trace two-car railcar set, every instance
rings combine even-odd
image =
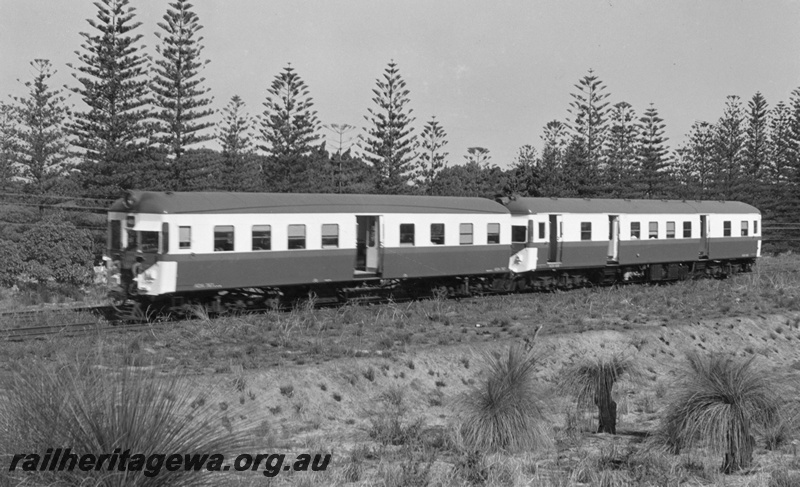
[[[274,306],[312,295],[325,302],[377,296],[425,296],[435,292],[453,295],[575,287],[583,285],[676,280],[707,275],[718,277],[749,270],[761,252],[760,212],[752,206],[740,202],[538,198],[520,198],[498,201],[479,198],[381,195],[129,192],[108,210],[108,252],[114,280],[120,284],[121,297],[152,309],[180,311],[192,304],[203,304],[215,311],[254,306]]]

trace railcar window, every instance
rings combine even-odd
[[[731,235],[731,221],[724,221],[723,224],[723,236],[726,237],[730,237]]]
[[[445,245],[445,225],[441,223],[431,224],[430,231],[431,229],[431,243],[438,245]]]
[[[649,222],[649,239],[657,239],[658,237],[658,222]]]
[[[415,243],[415,229],[414,224],[400,224],[400,245],[409,245],[413,246]]]
[[[527,227],[522,225],[513,225],[512,228],[512,243],[527,243]]]
[[[640,239],[641,237],[641,231],[640,226],[641,226],[640,222],[631,222],[631,239]]]
[[[234,226],[214,226],[214,251],[234,251]]]
[[[683,237],[686,238],[691,238],[692,232],[692,222],[690,221],[686,221],[688,222],[683,222]]]
[[[753,235],[756,235],[758,232],[758,222],[759,221],[755,220],[753,222]]]
[[[191,226],[179,226],[179,249],[191,249]]]
[[[261,250],[271,250],[271,225],[254,225],[252,228],[252,250],[256,251]]]
[[[139,233],[139,249],[143,252],[158,252],[159,248],[159,232],[143,231]]]
[[[581,222],[581,240],[591,240],[591,222]]]
[[[109,246],[110,250],[121,250],[122,230],[122,224],[121,220],[111,220],[109,226]]]
[[[748,221],[741,221],[741,236],[748,236]]]
[[[539,237],[537,238],[544,240],[545,238],[546,227],[545,222],[539,222],[538,225],[538,233]]]
[[[322,224],[322,248],[338,248],[339,244],[339,228],[338,224]]]
[[[500,223],[489,223],[487,231],[487,244],[500,244]]]
[[[288,225],[288,250],[302,249],[306,248],[306,225]]]
[[[666,238],[675,238],[675,222],[670,222],[668,221],[666,225]]]
[[[473,244],[473,224],[469,223],[461,223],[460,226],[460,242],[459,240],[460,245],[469,245]]]

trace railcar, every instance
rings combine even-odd
[[[516,252],[510,262],[516,288],[567,287],[596,283],[674,280],[705,275],[720,277],[750,269],[761,250],[760,213],[756,208],[740,202],[728,201],[693,201],[548,198],[518,198],[507,203],[512,223],[512,246]]]
[[[471,285],[466,275],[473,278],[473,284],[480,284],[482,276],[506,273],[510,244],[510,212],[496,201],[476,198],[370,195],[229,193],[188,193],[130,192],[109,210],[109,254],[118,271],[122,298],[134,297],[148,305],[178,310],[190,302],[212,302],[219,306],[248,305],[255,301],[287,300],[314,293],[319,299],[337,301],[353,296],[365,296],[401,286],[405,292],[413,292],[423,281],[428,289],[430,281],[450,289]]]
[[[247,307],[286,305],[313,294],[322,303],[393,296],[420,297],[437,291],[451,295],[575,287],[591,284],[676,280],[702,276],[721,277],[750,269],[761,251],[760,213],[752,206],[737,202],[539,198],[516,198],[494,201],[478,198],[377,195],[142,192],[131,191],[109,208],[108,253],[117,301],[126,305],[179,312],[196,303],[215,311]]]

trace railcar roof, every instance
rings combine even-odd
[[[741,202],[733,201],[662,200],[626,199],[536,198],[517,198],[506,205],[513,215],[534,214],[538,213],[633,214],[732,214],[759,213],[759,210],[752,206]]]
[[[463,214],[467,213],[508,214],[509,210],[497,202],[483,198],[392,195],[314,194],[288,193],[243,193],[221,192],[143,192],[131,191],[133,205],[126,206],[124,198],[117,200],[108,211],[166,214],[190,214],[197,213],[220,214],[251,213],[353,213],[373,214],[394,213],[432,213]]]

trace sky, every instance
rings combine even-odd
[[[605,83],[610,103],[628,101],[640,116],[652,103],[664,120],[670,147],[677,149],[696,120],[714,122],[722,115],[727,95],[739,95],[745,103],[759,90],[772,107],[800,86],[800,0],[741,1],[733,0],[608,1],[570,0],[267,0],[195,0],[194,7],[203,28],[204,58],[210,61],[202,74],[214,100],[214,108],[221,111],[235,94],[242,98],[250,115],[261,114],[270,82],[290,63],[308,86],[322,124],[350,124],[359,128],[349,134],[362,133],[368,109],[374,107],[372,90],[392,59],[410,90],[409,102],[417,135],[434,115],[447,133],[449,164],[461,164],[469,146],[489,148],[493,163],[507,168],[525,143],[541,149],[542,127],[551,120],[566,121],[574,85],[591,69]],[[22,83],[34,75],[29,63],[36,58],[50,59],[57,71],[54,86],[76,86],[68,63],[76,64],[84,32],[93,32],[86,20],[97,15],[92,0],[0,0],[0,98],[27,93]],[[148,52],[155,52],[158,23],[168,8],[169,0],[132,0]],[[78,111],[84,108],[78,97],[71,94],[70,102]]]

